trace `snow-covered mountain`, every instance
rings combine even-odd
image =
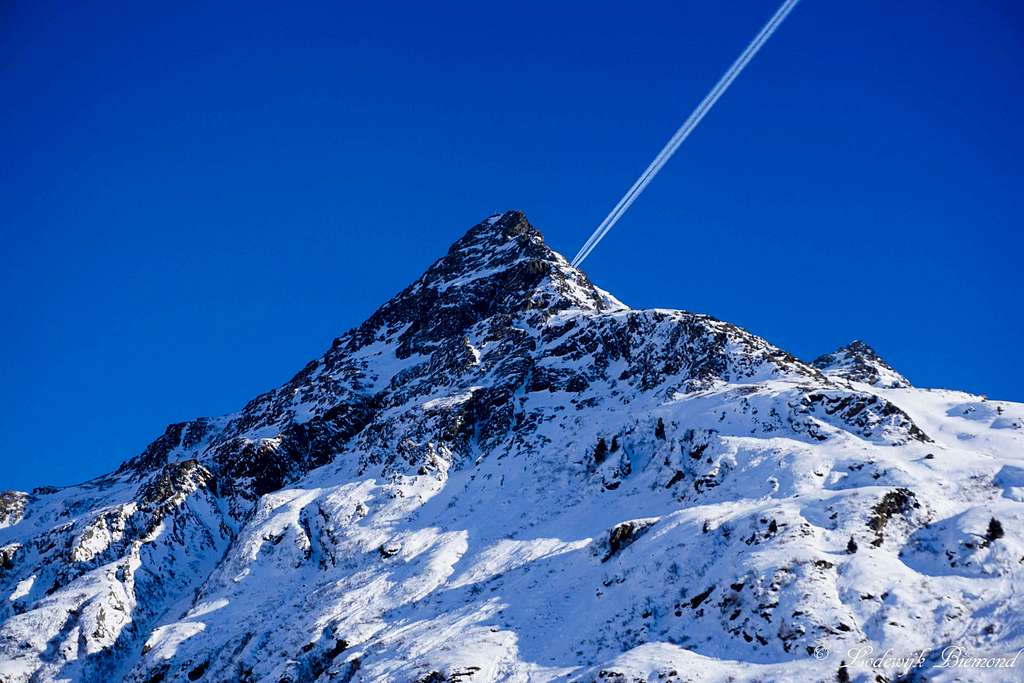
[[[629,309],[552,251],[520,212],[506,212],[476,225],[423,275],[282,386],[256,398],[237,413],[173,424],[142,453],[108,475],[77,486],[0,494],[0,681],[542,681],[895,680],[908,666],[879,656],[921,657],[910,673],[934,680],[1022,680],[1024,668],[949,668],[948,645],[972,656],[1013,656],[1024,643],[1024,406],[946,390],[916,389],[860,341],[808,363],[733,325],[693,312]]]

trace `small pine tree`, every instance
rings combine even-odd
[[[778,532],[778,526],[776,520],[772,519],[769,524],[768,529],[769,533],[774,534]]]
[[[599,465],[604,462],[608,452],[608,448],[604,438],[600,437],[598,440],[595,450],[594,455],[595,462]]]
[[[1004,531],[1001,522],[993,517],[990,521],[985,536],[986,541],[990,543],[1004,536]]]
[[[850,683],[851,681],[848,670],[846,666],[845,661],[842,661],[838,670],[836,678],[837,683]]]
[[[610,449],[612,453],[616,452],[618,450],[619,446],[617,439],[617,435],[613,435],[611,442]]]
[[[662,418],[659,416],[655,430],[655,435],[657,439],[666,440],[665,426]]]
[[[849,554],[853,554],[857,552],[858,546],[852,536],[851,536],[848,542],[846,549]]]

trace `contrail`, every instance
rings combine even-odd
[[[642,192],[740,73],[800,0],[786,0],[686,120],[674,134],[647,168],[589,238],[571,262],[573,266],[578,266],[593,250]]]

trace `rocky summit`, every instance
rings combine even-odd
[[[861,341],[807,363],[732,324],[675,309],[634,310],[621,303],[551,250],[521,212],[492,216],[473,227],[415,281],[279,388],[258,396],[236,413],[176,423],[116,471],[76,486],[0,493],[0,677],[1,681],[321,681],[557,681],[1022,680],[1024,668],[954,666],[949,647],[973,658],[1012,657],[1024,642],[1024,406],[954,391],[916,388]]]

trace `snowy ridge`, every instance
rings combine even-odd
[[[1024,645],[1024,605],[1016,590],[1024,573],[1024,406],[955,392],[916,389],[859,341],[808,364],[733,325],[697,313],[627,308],[552,251],[520,212],[505,212],[476,225],[426,272],[284,385],[256,398],[235,414],[178,423],[115,472],[72,488],[0,493],[0,681],[175,681],[826,680],[845,672],[852,680],[894,680],[904,672],[892,664],[847,661],[850,647],[926,653],[913,672],[935,680],[963,680],[963,672],[941,667],[942,648],[956,644],[978,655],[1012,655]],[[969,680],[1019,680],[1022,670],[970,670]]]

